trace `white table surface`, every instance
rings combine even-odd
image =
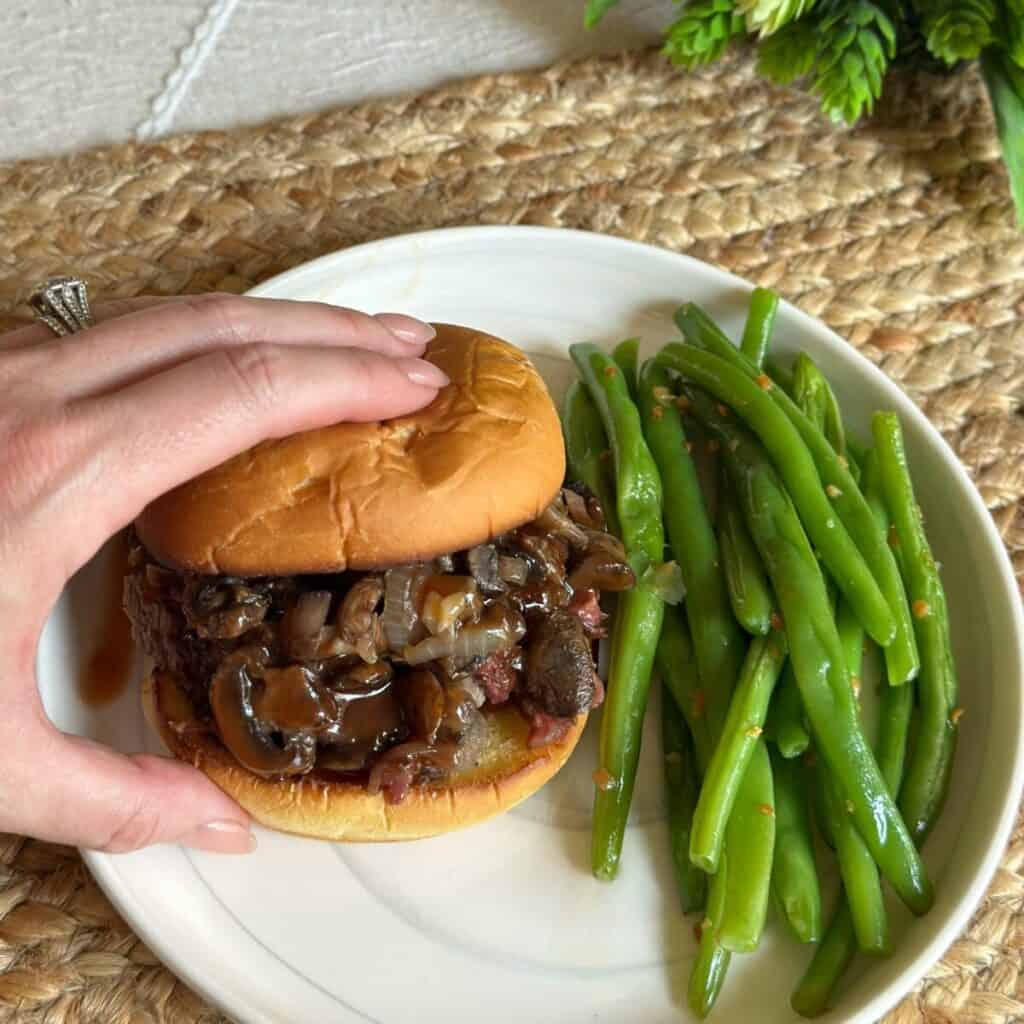
[[[561,58],[615,50],[655,41],[674,13],[671,0],[624,0],[597,31],[586,33],[581,28],[581,0],[5,0],[0,48],[0,160],[47,156],[98,144],[207,128],[223,128],[430,87],[465,75],[542,66]]]

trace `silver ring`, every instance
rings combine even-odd
[[[79,278],[68,276],[50,278],[33,293],[29,301],[38,320],[45,324],[60,338],[84,330],[93,325],[86,284]]]

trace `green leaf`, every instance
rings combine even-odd
[[[815,29],[810,18],[790,23],[767,38],[763,38],[758,46],[758,69],[761,74],[782,85],[786,85],[809,73],[813,67],[817,43]]]
[[[889,17],[880,5],[868,0],[850,0],[844,5],[833,3],[826,9],[825,16],[814,27],[816,42],[814,91],[820,96],[824,112],[835,121],[855,122],[864,112],[870,113],[881,92],[885,73],[896,52],[896,29]]]
[[[587,30],[592,29],[598,24],[607,12],[619,2],[619,0],[587,0],[584,13],[584,25]]]
[[[764,39],[800,18],[814,7],[818,0],[735,0],[736,9],[745,17],[747,30],[751,33],[757,33]]]
[[[991,48],[982,53],[981,64],[984,78],[994,112],[1017,214],[1018,223],[1024,228],[1024,72],[998,50]]]
[[[922,25],[928,48],[932,54],[949,64],[978,57],[982,50],[993,42],[993,30],[996,20],[996,8],[994,0],[931,0],[922,10]]]
[[[712,62],[722,56],[729,44],[744,33],[744,20],[736,11],[732,0],[701,0],[686,6],[684,14],[668,29],[663,51],[673,63],[689,69]]]
[[[1002,32],[1007,52],[1017,65],[1024,68],[1024,0],[1003,0],[1001,14]]]

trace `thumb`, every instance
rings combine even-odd
[[[214,852],[245,853],[255,848],[248,815],[199,770],[176,760],[148,755],[125,756],[85,739],[64,735],[50,728],[42,742],[35,740],[33,756],[12,762],[32,765],[31,776],[12,798],[23,805],[13,814],[20,830],[47,840],[114,853],[125,852],[160,843],[178,843]]]

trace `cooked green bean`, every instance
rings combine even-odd
[[[689,845],[694,813],[699,789],[699,780],[694,748],[682,714],[668,689],[663,687],[661,707],[665,782],[671,857],[682,910],[685,914],[703,909],[706,895],[706,875],[689,861]],[[696,665],[692,660],[688,669],[695,673]]]
[[[732,695],[727,718],[704,777],[693,821],[690,848],[691,862],[713,875],[718,867],[727,824],[733,811],[741,781],[762,733],[770,699],[786,656],[785,634],[778,632],[765,637],[755,637],[748,650],[738,683]]]
[[[804,773],[799,764],[775,754],[772,758],[773,777],[775,786],[776,845],[773,865],[772,890],[777,909],[799,942],[812,944],[820,939],[822,926],[822,908],[820,886],[816,868]]]
[[[729,416],[723,416],[707,396],[693,391],[690,404],[699,418],[722,442],[728,466],[753,537],[762,556],[778,600],[802,701],[818,748],[841,787],[843,799],[853,806],[853,818],[880,868],[901,898],[916,914],[928,911],[933,899],[932,887],[907,829],[887,791],[861,729],[839,638],[831,612],[821,570],[779,475],[759,444]]]
[[[702,923],[698,952],[691,974],[688,987],[688,1002],[690,1007],[699,1018],[704,1019],[713,1007],[722,987],[732,956],[720,943],[717,936],[717,925],[722,916],[726,894],[726,886],[715,876],[709,885],[708,904],[705,917]]]
[[[916,683],[896,687],[883,685],[880,693],[879,728],[875,746],[877,763],[891,795],[898,796],[904,773],[911,719],[913,714]],[[890,522],[882,491],[877,452],[872,448],[861,453],[865,497],[880,528],[888,537]]]
[[[830,384],[810,357],[805,353],[800,353],[793,364],[793,400],[820,429],[838,456],[846,458],[846,439],[838,403]]]
[[[563,411],[563,431],[566,447],[568,480],[583,482],[596,496],[602,507],[608,529],[617,537],[620,533],[615,502],[614,483],[608,458],[611,454],[601,417],[580,380],[574,380],[567,391]]]
[[[783,366],[775,359],[769,356],[764,360],[764,369],[776,384],[792,397],[793,387],[792,372]]]
[[[910,478],[899,420],[895,413],[876,413],[872,423],[882,490],[896,532],[923,666],[918,681],[918,727],[899,797],[900,808],[917,843],[923,842],[939,815],[946,798],[955,750],[958,718],[956,669],[952,654],[945,591],[923,527],[922,518]]]
[[[635,403],[637,396],[639,339],[635,338],[629,338],[619,343],[612,352],[612,357],[622,372],[627,384],[631,398]]]
[[[827,1008],[831,995],[857,950],[858,941],[846,896],[841,894],[837,909],[822,941],[791,1001],[793,1009],[805,1016],[817,1016]],[[902,781],[910,722],[913,709],[916,682],[897,687],[883,683],[880,694],[879,727],[875,748],[878,766],[890,795],[898,794]],[[880,527],[888,532],[888,516],[881,498],[876,455],[873,449],[859,452],[863,468],[864,494]]]
[[[706,695],[700,680],[688,627],[681,608],[666,607],[656,653],[656,662],[660,676],[678,708],[683,714],[694,744],[699,772],[703,774],[711,758],[712,744],[709,728],[709,713],[706,704]]]
[[[733,616],[721,570],[718,544],[706,509],[697,473],[666,370],[650,359],[640,368],[639,405],[646,439],[662,478],[665,494],[664,513],[670,549],[679,566],[686,589],[685,607],[700,677],[705,685],[708,716],[716,724],[713,735],[720,729],[743,660],[743,635]]]
[[[751,295],[748,313],[742,338],[741,349],[744,355],[758,368],[762,366],[770,344],[780,298],[774,291],[756,286]]]
[[[729,492],[727,481],[723,476],[721,487],[722,500],[718,523],[718,537],[724,574],[734,616],[746,631],[754,635],[765,635],[770,631],[773,599],[760,557],[750,537],[738,505]]]
[[[766,733],[784,759],[790,759],[798,757],[806,752],[811,741],[804,723],[803,709],[791,663],[788,660],[770,706],[766,726]]]
[[[613,633],[607,694],[602,716],[598,763],[614,784],[596,789],[593,828],[592,863],[595,876],[608,880],[617,873],[640,752],[642,728],[664,607],[660,598],[645,588],[636,587],[619,595]],[[622,539],[632,564],[658,564],[664,556],[660,477],[643,437],[639,414],[630,397],[622,373],[608,355],[592,344],[577,344],[569,351],[599,412],[613,451],[616,486],[616,503]]]
[[[759,944],[765,924],[770,897],[772,864],[775,843],[774,790],[770,763],[765,742],[758,738],[743,777],[726,830],[724,847],[719,864],[719,872],[712,878],[711,889],[724,882],[726,894],[717,938],[723,947],[732,952],[752,952]]]
[[[744,640],[730,608],[720,570],[720,556],[678,410],[664,369],[649,360],[640,370],[639,404],[648,444],[663,475],[665,517],[672,552],[680,566],[687,593],[685,608],[702,686],[702,702],[710,746],[717,740],[725,720],[729,699],[742,665]],[[728,942],[738,948],[746,948],[759,937],[765,918],[770,888],[770,860],[774,835],[763,826],[745,835],[739,819],[725,830],[726,857],[746,866],[743,873],[732,876],[742,882],[721,893],[728,885],[724,871],[712,878],[708,903],[721,907],[721,920],[717,919],[708,942]],[[770,806],[773,796],[768,758],[755,757],[742,780],[738,801],[749,807]]]
[[[824,811],[830,822],[830,831],[839,863],[845,897],[849,905],[858,947],[864,952],[881,955],[890,951],[890,935],[878,868],[868,848],[851,820],[850,809],[841,792],[837,781],[828,770],[827,766],[823,766],[822,781]]]
[[[830,558],[829,551],[813,531],[814,521],[805,524],[837,583],[851,602],[872,638],[884,647],[888,676],[893,685],[901,684],[915,677],[920,665],[915,637],[902,580],[891,550],[878,530],[846,459],[840,457],[826,438],[802,413],[799,407],[781,387],[772,386],[771,379],[758,372],[702,310],[691,304],[677,312],[676,319],[689,339],[730,364],[734,369],[767,387],[767,393],[797,430],[814,462],[820,480],[843,527],[842,535],[858,549],[889,612],[888,623],[891,634],[879,630],[880,623],[868,617],[869,609],[857,601]],[[768,444],[769,436],[761,436],[792,491],[793,482],[786,472],[790,458],[785,448],[778,449]],[[801,496],[794,491],[793,496],[803,516],[806,510]],[[716,391],[710,380],[696,381],[710,391]],[[745,408],[736,410],[751,422]],[[751,423],[761,435],[759,424]],[[764,415],[757,419],[765,426]]]
[[[801,518],[832,576],[850,601],[873,638],[884,645],[892,640],[895,628],[893,615],[864,558],[851,538],[832,504],[838,498],[826,496],[818,469],[799,431],[771,397],[747,373],[721,358],[693,347],[673,343],[664,347],[657,357],[658,361],[710,392],[743,419],[756,433],[771,455],[800,513]],[[821,441],[827,449],[829,445],[794,404],[793,411]],[[858,490],[847,472],[836,462],[836,466],[845,476],[851,489]],[[872,533],[878,530],[865,505]],[[763,377],[770,391],[778,391],[767,377]],[[878,540],[885,547],[884,537]]]
[[[791,1008],[803,1017],[817,1017],[826,1010],[837,982],[851,962],[857,950],[856,938],[848,904],[841,900],[808,968],[791,997]]]

